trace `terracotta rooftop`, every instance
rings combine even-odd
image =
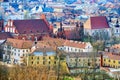
[[[22,40],[16,39],[8,38],[6,42],[6,44],[8,44],[14,47],[15,48],[23,49],[27,49],[32,47],[33,43],[34,42],[26,40]]]
[[[13,38],[11,34],[8,32],[0,32],[0,40],[6,40],[8,38]]]
[[[47,37],[43,37],[42,41],[38,41],[37,47],[38,46],[42,46],[40,45],[45,46],[49,46],[53,48],[54,49],[56,49],[56,47],[61,46],[62,46],[65,41],[65,40],[58,38],[53,38]]]
[[[111,47],[111,48],[118,49],[120,49],[120,44],[116,44]]]
[[[75,41],[70,40],[66,40],[63,45],[66,46],[68,46],[80,48],[85,48],[87,44],[88,43]]]
[[[78,31],[67,30],[63,31],[65,32],[66,39],[70,39],[68,40],[73,39],[80,39],[80,37]],[[75,37],[75,35],[76,35],[76,36]]]
[[[33,52],[55,52],[55,49],[54,51],[52,47],[48,47],[44,46],[45,47],[38,48]]]
[[[39,33],[49,33],[50,28],[49,27],[47,23],[45,23],[47,22],[42,19],[33,19],[31,20],[14,20],[13,23],[14,27],[15,26],[18,31],[18,33],[22,34],[26,34]]]
[[[105,52],[103,55],[103,57],[114,60],[120,60],[120,55],[114,54],[115,53]]]
[[[91,29],[98,29],[109,28],[109,23],[108,25],[107,18],[104,16],[95,16],[97,17],[92,17],[90,18],[91,22]]]

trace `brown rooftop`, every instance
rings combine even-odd
[[[30,20],[13,20],[13,24],[16,28],[18,32],[18,33],[22,34],[26,34],[37,33],[49,33],[50,28],[48,24],[47,24],[45,20],[41,19],[32,19]]]
[[[111,48],[118,49],[120,49],[120,44],[116,44],[111,47]]]
[[[105,57],[109,59],[116,60],[120,60],[120,55],[115,54],[110,52],[105,52],[103,55],[103,57]]]
[[[32,47],[33,43],[34,42],[26,40],[22,40],[16,39],[8,38],[6,42],[6,44],[9,44],[15,48],[23,49],[27,49]]]
[[[63,45],[66,46],[68,46],[80,48],[85,48],[87,43],[83,42],[74,41],[70,40],[66,40]]]

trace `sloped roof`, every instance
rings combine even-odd
[[[118,49],[120,49],[120,44],[116,44],[111,47],[111,48]]]
[[[87,44],[88,43],[75,41],[70,40],[66,40],[63,45],[66,46],[68,46],[80,48],[85,48]]]
[[[13,23],[14,27],[15,26],[18,31],[18,33],[22,34],[26,34],[37,33],[49,33],[49,27],[46,22],[42,19],[34,19],[30,20],[14,20]]]
[[[33,43],[34,42],[26,40],[22,40],[16,39],[8,38],[6,42],[6,44],[8,44],[14,47],[15,48],[23,49],[27,49],[32,47]]]
[[[0,32],[0,40],[6,40],[8,38],[13,38],[11,34],[8,32]]]
[[[65,33],[66,39],[72,40],[73,39],[80,39],[79,32],[78,31],[70,30],[65,30],[64,33]]]
[[[49,46],[55,50],[56,48],[57,47],[62,46],[65,41],[64,39],[56,38],[47,37],[43,37],[42,41],[38,41],[37,45],[38,47],[41,46],[47,46],[45,47]]]
[[[91,29],[96,29],[109,28],[109,23],[108,25],[107,18],[104,16],[94,16],[96,17],[92,17],[90,18],[91,22]]]
[[[113,60],[120,60],[120,55],[115,54],[110,52],[105,52],[103,55],[103,57]]]

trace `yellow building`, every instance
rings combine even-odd
[[[88,69],[89,68],[93,68],[94,67],[99,68],[101,61],[100,54],[99,54],[93,52],[89,53],[85,52],[80,52],[82,53],[68,53],[66,57],[66,61],[69,68],[70,68],[70,72],[73,73],[80,73],[83,69],[84,71],[86,67]]]
[[[56,51],[54,50],[50,47],[45,47],[43,48],[37,48],[32,54],[28,55],[27,59],[26,57],[26,62],[27,66],[32,66],[37,67],[44,66],[49,68],[50,69],[54,70],[58,70],[58,66],[60,69],[60,71],[58,72],[63,73],[69,73],[69,71],[65,60],[60,60],[60,59],[57,55]]]
[[[103,66],[114,68],[120,68],[120,55],[115,54],[113,53],[107,52],[103,54]]]
[[[31,54],[27,57],[27,65],[30,66],[50,66],[48,67],[52,66],[56,66],[58,62],[58,60],[56,56],[56,52],[51,48],[46,47],[42,48],[39,48],[37,49]]]

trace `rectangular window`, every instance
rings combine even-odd
[[[33,64],[33,61],[30,63]]]
[[[74,50],[77,51],[77,49]]]
[[[112,62],[115,63],[115,61]]]
[[[28,50],[25,51],[28,52]]]
[[[39,64],[39,62],[36,63]]]
[[[20,54],[17,55],[20,56]]]
[[[23,51],[24,53],[24,50]]]
[[[68,49],[69,51],[69,48]]]
[[[17,51],[20,52],[20,50]]]
[[[56,64],[56,61],[54,61],[54,64]]]
[[[50,60],[49,63],[50,65]]]
[[[45,60],[45,57],[43,57],[43,60]]]
[[[51,59],[51,57],[48,58]]]
[[[43,61],[43,65],[45,65],[45,61]]]
[[[118,29],[116,29],[116,33],[118,33]]]
[[[39,57],[36,58],[39,60]]]
[[[33,56],[30,58],[33,59]]]
[[[106,61],[106,59],[103,60]]]
[[[120,64],[120,60],[118,63]]]
[[[110,63],[110,60],[109,61]]]
[[[22,55],[25,56],[25,54]]]

